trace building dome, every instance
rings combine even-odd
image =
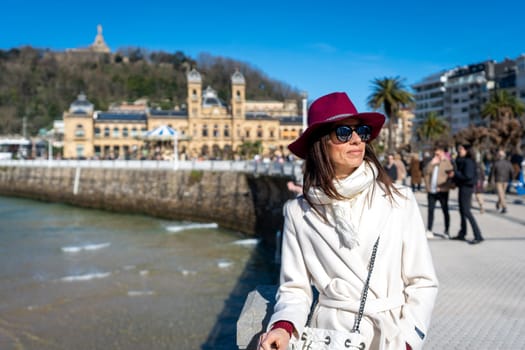
[[[188,71],[187,78],[189,83],[201,83],[202,81],[201,75],[200,74],[195,68],[191,68],[193,69],[189,72]]]
[[[94,106],[91,102],[87,100],[86,95],[82,92],[78,95],[77,100],[76,100],[70,105],[69,112],[73,114],[89,114],[93,113],[94,107]]]
[[[237,69],[233,74],[231,78],[231,82],[234,84],[245,84],[245,79],[241,72]]]
[[[226,107],[226,103],[218,97],[217,92],[213,89],[209,85],[203,93],[202,107]]]

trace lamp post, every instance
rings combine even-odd
[[[174,169],[177,170],[179,166],[178,147],[178,130],[174,129],[174,165]]]
[[[307,126],[307,94],[304,90],[301,94],[302,98],[302,132],[304,132],[306,130]]]
[[[48,140],[48,160],[51,161],[53,160],[52,143],[52,141],[53,141],[51,137],[49,137]]]

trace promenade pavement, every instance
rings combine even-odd
[[[500,215],[495,206],[497,198],[495,194],[484,194],[485,206],[485,213],[481,214],[473,198],[473,213],[480,227],[485,241],[474,246],[464,242],[445,239],[439,237],[428,239],[440,284],[438,296],[425,348],[438,350],[447,349],[525,349],[525,196],[507,195],[508,213]],[[450,234],[454,237],[459,230],[460,222],[457,198],[457,189],[450,192],[449,202],[451,219]],[[444,229],[442,212],[439,205],[435,208],[433,231],[441,234]],[[425,192],[416,192],[416,196],[425,224],[427,221],[427,201]],[[473,239],[472,230],[468,224],[467,239]]]

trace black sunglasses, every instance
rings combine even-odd
[[[345,125],[339,125],[332,130],[336,138],[337,142],[344,143],[348,142],[351,139],[354,132],[360,137],[361,141],[367,142],[371,137],[372,129],[370,126],[366,125],[351,126]]]

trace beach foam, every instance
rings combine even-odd
[[[216,223],[188,223],[190,224],[171,225],[166,227],[166,230],[170,232],[171,233],[175,233],[187,230],[198,229],[207,228],[214,229],[218,228],[218,224]]]
[[[232,266],[233,264],[233,262],[229,260],[224,259],[220,259],[222,260],[217,261],[217,267],[221,268],[222,269],[226,269]]]
[[[139,291],[134,291],[132,290],[127,292],[127,295],[131,297],[140,296],[149,296],[157,294],[155,292],[151,290]]]
[[[196,271],[192,270],[183,269],[179,269],[179,270],[183,276],[194,275],[198,274],[197,273]]]
[[[250,238],[252,239],[248,239],[238,240],[231,243],[235,245],[246,246],[253,246],[258,244],[260,240],[255,238]]]
[[[111,275],[111,273],[109,272],[103,272],[99,273],[94,273],[79,275],[75,275],[63,277],[59,280],[66,282],[87,281],[95,279],[98,279],[105,278]]]
[[[61,250],[66,253],[75,253],[83,251],[92,251],[102,249],[110,246],[111,245],[108,241],[104,243],[96,244],[88,244],[76,246],[70,246],[62,247]]]

